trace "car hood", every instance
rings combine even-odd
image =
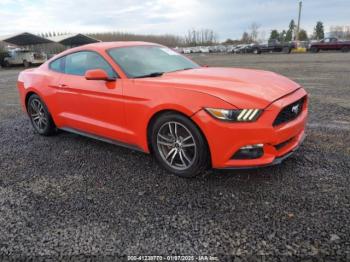
[[[173,72],[164,74],[162,77],[144,79],[147,81],[158,82],[180,88],[193,90],[211,95],[219,98],[239,108],[265,108],[273,102],[278,99],[297,90],[301,86],[285,77],[272,72],[258,70],[229,68],[201,67],[202,68]]]

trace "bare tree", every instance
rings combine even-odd
[[[254,22],[250,25],[249,29],[250,35],[250,39],[251,37],[252,41],[256,42],[258,39],[259,34],[259,30],[261,26],[261,25],[255,22]]]
[[[206,45],[211,45],[217,43],[217,36],[215,32],[213,30],[209,29],[202,29],[200,30],[190,29],[185,36],[184,41],[185,41],[185,45],[189,46]]]
[[[247,32],[244,32],[242,35],[241,41],[242,43],[246,43],[247,44],[252,42],[252,40],[250,36]]]
[[[107,32],[105,33],[93,33],[87,34],[90,36],[96,39],[107,42],[114,41],[142,41],[153,42],[161,44],[172,47],[179,46],[184,46],[185,44],[185,38],[180,36],[167,34],[161,35],[145,35],[137,34],[122,32]]]
[[[153,42],[165,45],[171,47],[191,46],[204,45],[211,45],[217,43],[217,35],[213,30],[209,29],[205,29],[197,30],[193,29],[189,30],[185,36],[181,36],[168,34],[158,35],[144,34],[136,34],[124,32],[109,32],[91,33],[87,34],[87,35],[99,40],[107,42],[112,41],[140,41]],[[67,34],[62,32],[47,32],[45,33],[41,33],[41,36],[46,37],[57,36]]]

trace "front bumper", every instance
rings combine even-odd
[[[260,167],[278,164],[291,155],[303,141],[307,116],[307,98],[300,114],[296,119],[281,125],[274,127],[273,123],[276,117],[282,108],[296,101],[307,94],[302,88],[289,95],[276,101],[264,109],[263,113],[257,121],[252,123],[230,123],[217,120],[212,117],[203,110],[195,114],[192,118],[202,130],[207,140],[210,149],[212,166],[213,168],[224,169],[242,169]],[[255,159],[233,159],[233,156],[241,147],[256,144],[263,144],[263,155]]]
[[[239,170],[254,169],[259,168],[272,166],[281,164],[284,160],[290,157],[300,146],[304,140],[305,139],[305,135],[304,134],[301,140],[297,146],[287,153],[281,156],[275,158],[271,163],[262,165],[250,166],[227,167],[223,168],[219,168],[217,169],[234,170]]]

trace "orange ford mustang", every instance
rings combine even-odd
[[[164,168],[180,176],[194,176],[208,167],[219,168],[248,168],[278,164],[295,150],[303,140],[307,114],[307,94],[299,84],[272,72],[234,68],[202,67],[185,57],[166,47],[157,44],[141,42],[110,42],[86,45],[68,50],[54,57],[39,67],[21,72],[18,81],[18,88],[23,108],[28,114],[35,130],[42,135],[51,135],[58,129],[64,130],[154,154],[155,157]]]

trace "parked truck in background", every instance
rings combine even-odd
[[[258,54],[260,54],[266,52],[278,52],[289,53],[293,50],[292,49],[296,47],[295,43],[292,42],[288,43],[282,43],[277,40],[271,40],[264,44],[255,44],[253,47],[252,45],[253,53]]]
[[[350,51],[350,41],[343,41],[333,37],[329,37],[331,38],[326,38],[320,41],[310,43],[309,48],[310,51],[314,53],[316,53],[322,50],[338,50],[343,52],[347,52]]]
[[[28,67],[31,65],[38,65],[44,63],[47,59],[47,58],[46,54],[32,51],[27,49],[21,49],[17,48],[8,51],[8,56],[4,58],[3,64],[6,68],[7,67],[15,65],[24,65],[24,67]]]

